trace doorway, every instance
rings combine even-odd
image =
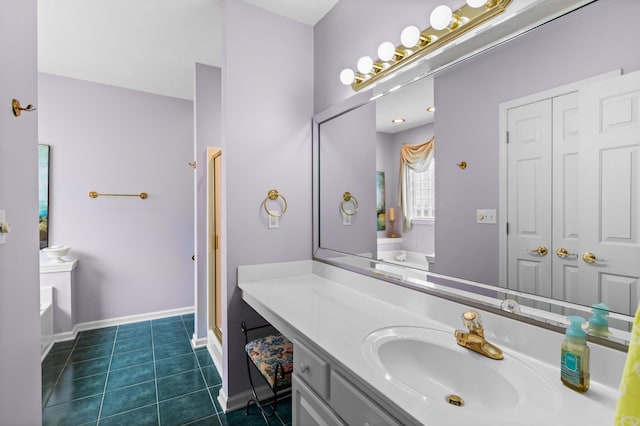
[[[221,345],[222,339],[222,298],[221,267],[221,246],[220,242],[221,230],[221,184],[222,152],[220,148],[208,148],[207,155],[207,256],[208,320],[208,326],[209,334],[213,333]]]

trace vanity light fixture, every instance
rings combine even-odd
[[[436,7],[432,12],[429,20],[431,26],[422,31],[416,26],[408,26],[400,33],[401,44],[397,46],[387,40],[378,47],[378,59],[374,60],[368,56],[361,57],[357,63],[356,72],[348,68],[343,70],[340,74],[340,79],[343,84],[352,86],[353,90],[357,91],[395,72],[404,66],[410,64],[444,46],[474,28],[502,13],[511,4],[512,0],[466,0],[465,4],[455,11],[444,5]]]

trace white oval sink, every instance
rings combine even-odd
[[[459,396],[465,404],[454,408],[475,416],[484,416],[516,410],[519,416],[525,415],[534,417],[557,410],[561,401],[557,386],[515,355],[505,352],[505,360],[493,360],[458,345],[452,333],[427,328],[398,326],[375,331],[366,338],[363,345],[365,359],[384,375],[385,379],[428,403],[442,406],[451,406],[447,399],[449,395]]]

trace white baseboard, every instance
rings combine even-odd
[[[189,314],[194,312],[194,306],[154,312],[120,317],[109,319],[80,323],[75,325],[72,331],[64,332],[55,334],[53,338],[54,342],[61,342],[75,339],[79,332],[113,326],[158,319],[165,318],[173,316]]]
[[[218,396],[218,400],[222,408],[225,413],[245,408],[248,401],[253,398],[253,394],[250,388],[231,397],[227,395],[223,388],[221,388]],[[261,400],[273,396],[273,394],[268,386],[266,384],[261,386],[256,387],[256,392]],[[282,392],[278,392],[279,398]],[[284,394],[288,393],[285,389]]]
[[[78,331],[74,329],[73,331],[58,333],[54,335],[54,342],[61,342],[66,341],[73,340],[76,338],[77,334]]]
[[[194,349],[207,346],[207,339],[206,337],[200,338],[196,338],[194,334],[190,340],[192,348]]]
[[[53,342],[55,342],[55,340],[54,339],[51,343],[47,344],[47,346],[41,352],[41,363],[42,363],[50,351],[53,346]]]
[[[226,413],[230,411],[227,407],[228,397],[223,387],[221,387],[218,394],[217,399],[218,402],[223,412]]]
[[[212,330],[208,330],[207,337],[207,348],[217,370],[220,377],[223,378],[222,355],[222,347],[220,343],[215,335]]]

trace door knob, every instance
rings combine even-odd
[[[591,252],[587,252],[582,255],[582,257],[583,261],[587,263],[592,264],[597,262],[601,262],[604,260],[602,259],[597,258],[595,254]]]
[[[531,249],[527,251],[531,254],[535,254],[539,256],[544,256],[548,253],[548,249],[546,247],[542,246],[539,246],[535,249]]]
[[[577,254],[575,253],[569,253],[567,249],[563,248],[558,248],[556,251],[556,255],[559,257],[564,259],[570,257],[574,257],[574,255],[577,259]]]

